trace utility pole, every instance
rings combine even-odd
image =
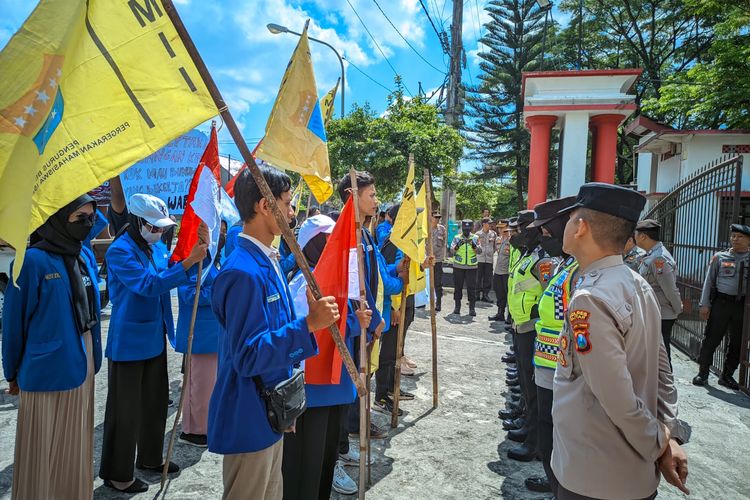
[[[453,0],[453,12],[451,30],[449,87],[448,91],[446,113],[446,124],[457,129],[461,126],[463,111],[462,72],[463,52],[462,33],[463,11],[463,0]],[[444,182],[441,209],[444,221],[456,220],[456,201],[455,194]]]

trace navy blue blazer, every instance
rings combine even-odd
[[[63,391],[73,389],[83,384],[87,374],[85,343],[76,323],[69,277],[62,256],[31,247],[26,253],[22,269],[17,280],[18,289],[11,282],[7,287],[4,300],[2,350],[4,375],[8,381],[16,380],[21,390],[32,392]],[[93,253],[84,246],[81,253],[87,265],[86,271],[95,289],[95,310],[100,321],[100,305],[97,283],[97,267]],[[100,369],[102,357],[100,323],[91,329],[95,372]]]
[[[317,346],[313,333],[308,330],[306,318],[296,318],[287,281],[279,278],[270,260],[255,244],[245,238],[240,237],[234,250],[228,257],[213,286],[212,307],[220,325],[217,379],[210,402],[208,422],[208,445],[211,452],[222,454],[233,454],[259,451],[274,445],[283,436],[271,430],[263,401],[252,377],[259,376],[265,387],[271,387],[292,376],[292,367],[317,353]]]

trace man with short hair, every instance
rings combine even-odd
[[[493,275],[493,287],[496,296],[497,312],[495,315],[488,318],[491,321],[505,321],[505,312],[507,305],[509,268],[511,247],[510,242],[510,238],[511,230],[508,225],[507,221],[501,221],[498,225],[499,236],[496,241],[497,255]]]
[[[700,300],[700,318],[706,320],[705,335],[698,360],[700,366],[698,375],[693,379],[693,384],[701,386],[706,385],[714,353],[729,330],[729,340],[722,375],[719,379],[719,384],[735,390],[740,388],[733,375],[740,362],[742,331],[744,316],[744,301],[746,293],[746,276],[750,253],[750,227],[740,224],[732,224],[730,228],[731,249],[714,254],[709,265]]]
[[[671,366],[671,331],[678,316],[682,311],[682,302],[677,284],[676,263],[672,256],[659,239],[659,233],[661,226],[658,221],[651,219],[645,219],[637,223],[636,227],[635,238],[637,245],[645,251],[637,272],[650,284],[655,293],[661,309],[661,332]]]
[[[631,235],[626,242],[623,253],[623,263],[636,272],[639,272],[641,262],[646,252],[637,246],[635,239],[635,235]]]
[[[556,494],[557,500],[604,499],[651,499],[655,498],[661,472],[667,481],[686,492],[687,459],[678,442],[684,439],[677,417],[677,395],[663,342],[660,335],[660,308],[655,294],[642,277],[634,273],[623,264],[622,253],[626,241],[633,232],[646,199],[635,191],[603,183],[589,183],[581,187],[575,204],[565,211],[571,213],[563,235],[563,250],[577,259],[580,269],[568,307],[560,339],[553,391],[553,412],[554,434],[551,467],[559,484]]]
[[[447,247],[447,231],[445,226],[441,224],[441,214],[439,210],[432,212],[431,226],[432,224],[432,237],[433,253],[435,258],[434,275],[430,277],[434,279],[435,287],[435,310],[440,313],[441,309],[443,288],[443,261],[444,263]]]
[[[491,221],[488,217],[481,220],[481,228],[476,234],[481,251],[478,255],[477,276],[477,282],[476,287],[479,297],[477,299],[483,302],[490,302],[489,293],[492,282],[493,266],[493,262],[497,237],[497,233],[490,228]]]
[[[475,306],[476,300],[476,282],[477,265],[478,261],[477,256],[482,253],[482,249],[478,244],[478,237],[470,232],[474,223],[470,220],[463,220],[461,226],[461,232],[455,236],[451,245],[450,250],[454,257],[453,267],[454,289],[454,296],[455,306],[453,314],[460,314],[464,283],[466,284],[469,303],[469,316],[476,316]]]

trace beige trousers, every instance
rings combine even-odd
[[[239,454],[225,455],[223,461],[223,477],[224,489],[223,500],[281,500],[283,495],[282,468],[283,439],[279,441],[270,447],[257,452]]]

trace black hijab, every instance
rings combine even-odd
[[[36,231],[32,247],[54,254],[60,255],[64,262],[70,283],[73,301],[75,319],[80,335],[90,329],[98,323],[98,315],[95,309],[95,299],[94,294],[99,292],[94,286],[96,277],[90,276],[87,270],[87,266],[81,255],[82,241],[71,234],[69,230],[68,219],[70,215],[86,204],[92,204],[96,210],[95,201],[89,195],[82,195],[56,212],[41,226]],[[84,273],[87,279],[84,284]]]
[[[308,241],[308,242],[302,250],[303,254],[307,261],[309,266],[314,267],[316,266],[326,244],[328,235],[324,233],[319,233]]]

